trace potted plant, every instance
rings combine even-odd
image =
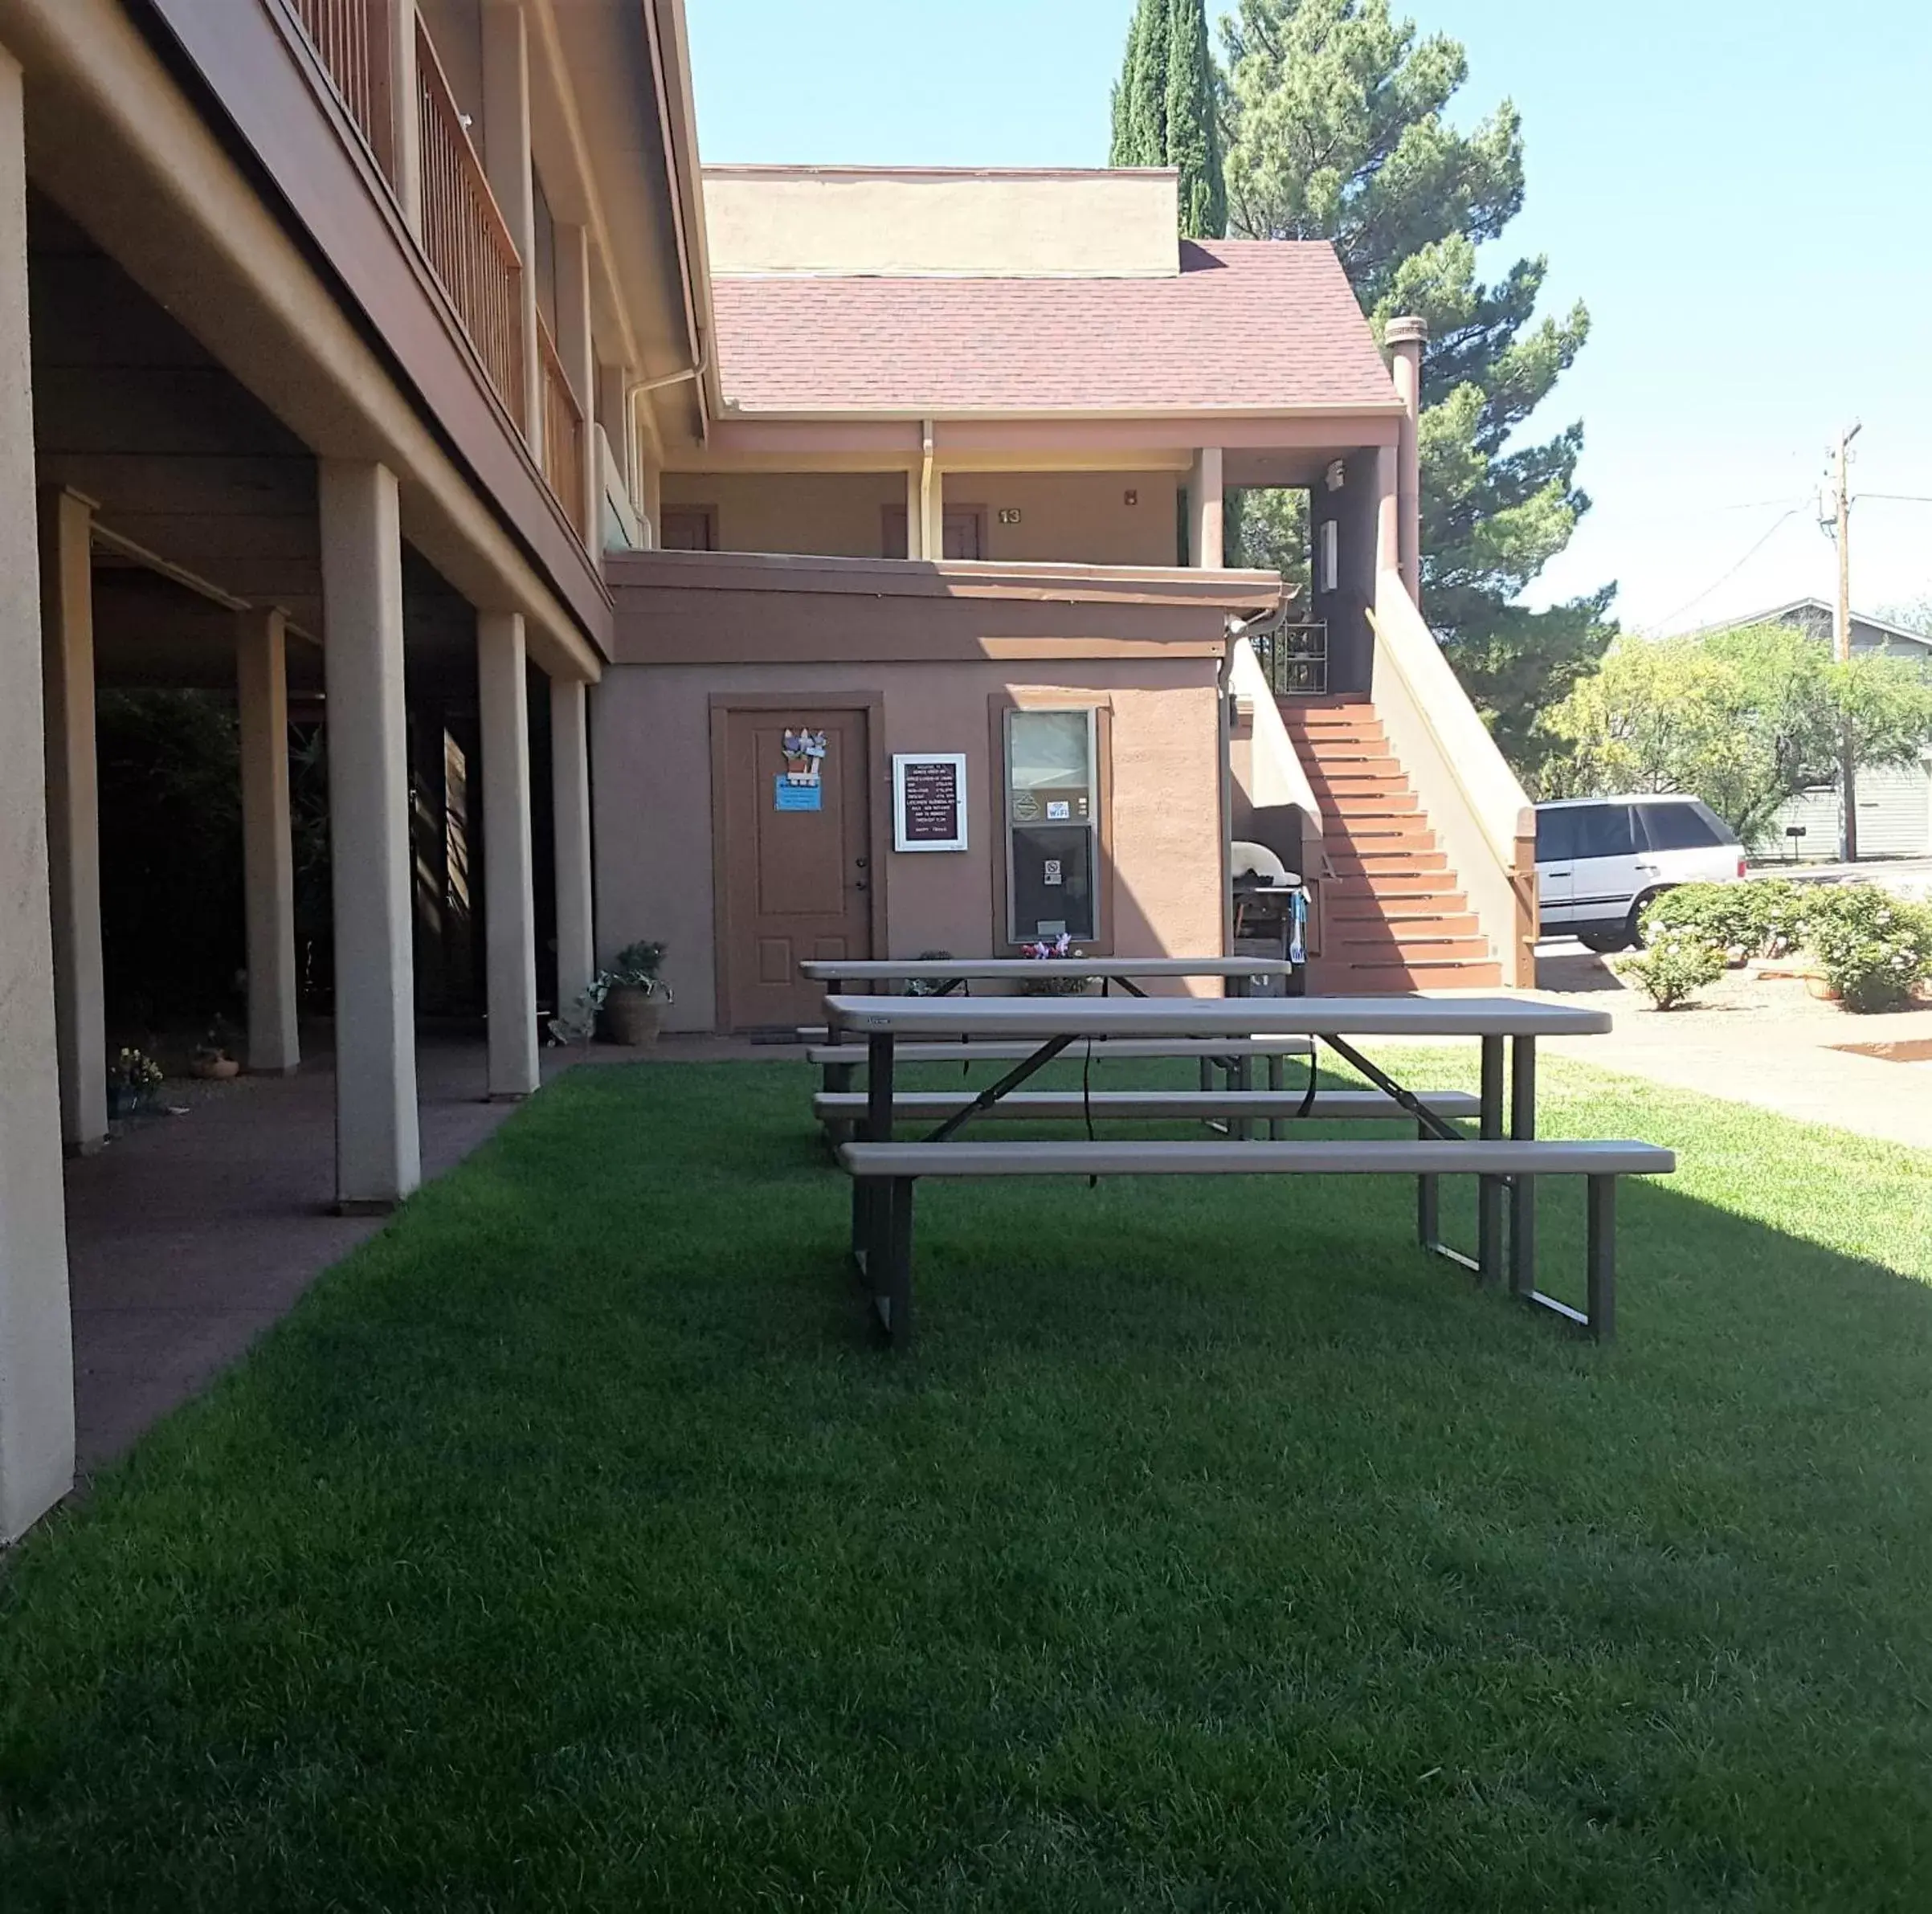
[[[165,1079],[159,1063],[141,1050],[132,1047],[121,1048],[109,1064],[107,1074],[108,1112],[111,1117],[123,1118],[137,1115],[149,1108]]]
[[[224,1020],[218,1015],[194,1051],[190,1065],[193,1075],[198,1079],[210,1080],[228,1080],[239,1073],[240,1063],[230,1052],[230,1033]]]
[[[1087,994],[1097,980],[1087,977],[1052,976],[1023,981],[1021,987],[1023,994],[1035,996],[1070,996]],[[1082,955],[1067,933],[1062,932],[1056,937],[1025,944],[1021,948],[1021,956],[1040,961],[1076,959]]]
[[[661,942],[639,941],[623,948],[599,980],[602,986],[602,1009],[607,1037],[613,1043],[636,1048],[656,1043],[664,1010],[673,1000],[672,990],[660,973],[666,948]]]

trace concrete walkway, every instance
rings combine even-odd
[[[1546,1051],[1666,1084],[1739,1101],[1795,1119],[1828,1124],[1865,1136],[1932,1150],[1932,1061],[1901,1061],[1848,1053],[1842,1045],[1932,1045],[1932,1006],[1885,1015],[1856,1016],[1809,997],[1802,981],[1730,974],[1686,1007],[1660,1014],[1613,974],[1603,961],[1566,941],[1542,947],[1538,955],[1538,994],[1611,1010],[1616,1028],[1604,1036],[1550,1041]]]

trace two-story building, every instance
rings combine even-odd
[[[1178,242],[1172,174],[700,170],[680,0],[0,0],[0,1541],[18,1533],[71,1483],[74,1430],[60,1154],[98,1149],[108,1130],[96,691],[126,685],[198,687],[232,696],[239,724],[250,1068],[284,1072],[299,1063],[288,741],[292,714],[326,745],[337,1203],[385,1209],[420,1180],[414,1035],[427,977],[452,997],[474,972],[488,1025],[477,1093],[517,1097],[536,1088],[541,1017],[631,937],[664,938],[685,1026],[739,1030],[794,1020],[800,954],[1002,950],[1062,928],[1089,949],[1218,951],[1227,935],[1229,843],[1296,814],[1294,844],[1321,888],[1319,988],[1521,980],[1534,907],[1522,799],[1416,612],[1418,327],[1394,325],[1380,351],[1327,247]],[[1304,486],[1312,500],[1311,600],[1222,562],[1227,488]]]

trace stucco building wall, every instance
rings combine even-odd
[[[885,853],[883,871],[888,956],[945,948],[960,956],[1005,954],[1003,771],[996,757],[997,710],[1005,704],[1091,704],[1102,708],[1105,799],[1101,947],[1138,954],[1219,953],[1223,928],[1217,661],[1198,657],[1158,660],[1070,659],[1021,668],[1003,662],[612,667],[592,695],[598,944],[603,957],[636,938],[662,939],[669,947],[665,971],[677,994],[668,1027],[703,1030],[717,1020],[710,716],[713,693],[795,693],[802,708],[838,696],[876,694],[883,699],[883,733],[874,754],[888,770],[892,752],[962,752],[967,759],[969,849],[962,852]],[[890,779],[874,778],[872,800],[889,829]]]

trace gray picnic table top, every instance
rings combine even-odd
[[[1236,1035],[1534,1037],[1601,1034],[1613,1027],[1608,1012],[1526,998],[1498,996],[1403,996],[1272,998],[925,998],[835,994],[827,998],[827,1015],[847,1035],[1035,1039],[1044,1044],[1057,1036],[1148,1038]],[[1038,975],[1047,965],[1022,959],[1024,967]]]
[[[1041,980],[1065,978],[1215,977],[1231,979],[1290,975],[1297,967],[1288,960],[1248,957],[1096,957],[1042,958],[807,960],[799,964],[800,974],[808,980],[827,983],[892,981]]]

